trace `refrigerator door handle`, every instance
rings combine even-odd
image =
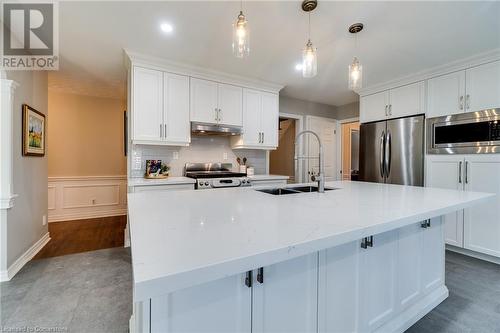
[[[386,136],[384,154],[385,152],[385,162],[384,160],[385,168],[385,176],[389,178],[391,166],[391,134],[389,130],[388,129]]]
[[[385,150],[385,131],[383,131],[381,136],[380,139],[380,174],[382,178],[384,178],[385,172],[384,159],[385,153],[384,148]]]

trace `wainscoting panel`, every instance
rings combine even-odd
[[[127,182],[126,176],[87,176],[83,177],[48,177],[48,221],[51,222],[112,216],[125,215],[127,208],[126,204]]]

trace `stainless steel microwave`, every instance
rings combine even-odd
[[[500,108],[473,112],[465,113],[427,119],[427,154],[479,154],[500,153]]]

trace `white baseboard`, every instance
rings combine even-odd
[[[48,232],[34,244],[24,253],[6,270],[0,271],[0,282],[7,281],[11,280],[21,269],[24,265],[32,259],[51,239]]]
[[[447,250],[465,255],[478,259],[494,263],[500,265],[500,258],[493,256],[466,249],[447,244],[446,245],[446,250]]]

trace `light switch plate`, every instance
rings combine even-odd
[[[178,160],[179,158],[179,153],[176,151],[174,151],[173,154],[173,158],[174,160]]]
[[[45,215],[43,215],[42,220],[42,225],[44,225],[44,227],[47,223],[47,216]]]
[[[227,152],[224,152],[223,155],[223,160],[227,160],[228,159],[228,155]]]

